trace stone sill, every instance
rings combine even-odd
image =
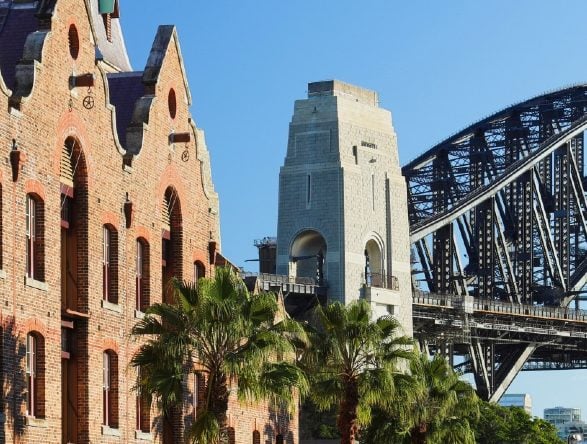
[[[48,286],[46,282],[39,281],[34,279],[27,276],[25,276],[25,286],[37,289],[43,291],[48,291]]]
[[[37,418],[31,416],[27,416],[26,419],[26,425],[30,427],[47,428],[47,423],[45,419]]]
[[[107,310],[121,314],[122,312],[122,307],[118,304],[112,303],[106,300],[102,299],[101,304],[102,308],[106,309]]]
[[[120,430],[117,428],[112,428],[108,426],[102,424],[101,429],[102,435],[107,436],[116,437],[120,437],[121,435]]]
[[[139,310],[134,309],[134,318],[137,319],[143,319],[145,317],[145,313]]]
[[[153,441],[153,437],[151,433],[149,432],[145,432],[138,430],[136,430],[135,433],[135,439],[143,441]]]
[[[1,269],[0,270],[0,279],[6,279],[6,271]]]

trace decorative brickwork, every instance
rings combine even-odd
[[[64,0],[33,2],[8,0],[0,3],[0,13],[7,18],[0,28],[0,146],[6,161],[0,163],[0,324],[1,328],[0,391],[0,442],[39,443],[115,443],[164,442],[164,428],[156,408],[137,401],[134,371],[129,370],[129,361],[139,345],[128,336],[137,318],[137,241],[144,242],[147,268],[141,274],[145,298],[140,310],[163,299],[163,282],[173,275],[192,279],[195,261],[199,261],[209,276],[215,271],[210,246],[220,252],[218,197],[214,189],[204,135],[189,115],[191,97],[174,26],[160,26],[144,69],[131,71],[121,33],[116,0],[114,13],[100,14],[98,0]],[[273,443],[278,433],[288,429],[297,443],[297,419],[273,414],[266,405],[244,406],[231,394],[230,410],[236,443],[251,443],[254,429],[261,431],[261,442]],[[38,413],[27,415],[26,335],[36,338],[37,378]],[[115,235],[112,267],[116,268],[115,298],[103,298],[103,230],[106,225]],[[27,279],[27,194],[36,202],[35,224],[35,275]],[[165,196],[171,202],[169,271],[161,267],[162,251],[161,205]],[[183,414],[172,425],[183,429],[193,418],[192,376],[186,376],[187,395]],[[105,356],[109,356],[108,417],[104,418]],[[170,117],[170,89],[174,89],[174,111]]]

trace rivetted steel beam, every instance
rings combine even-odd
[[[548,219],[540,191],[540,187],[536,173],[535,171],[533,175],[536,204],[534,207],[534,216],[537,222],[537,226],[540,238],[542,243],[542,247],[548,270],[549,270],[554,281],[564,289],[566,289],[558,255],[555,246],[550,230]]]
[[[507,371],[498,385],[494,387],[494,391],[489,398],[489,402],[497,402],[507,390],[517,375],[522,369],[526,362],[537,348],[537,344],[533,343],[526,346],[523,351]]]
[[[585,116],[572,124],[566,131],[556,134],[542,144],[540,148],[531,154],[509,166],[497,180],[469,193],[467,197],[454,205],[453,207],[422,222],[413,225],[410,240],[413,243],[437,230],[441,227],[448,224],[490,197],[494,195],[500,190],[513,182],[526,172],[533,168],[535,164],[550,155],[555,150],[562,145],[569,142],[572,138],[587,130],[587,116]]]
[[[569,183],[570,169],[568,160],[570,148],[568,143],[556,149],[554,153],[554,190],[555,202],[554,225],[554,239],[558,254],[564,280],[563,285],[567,288],[570,276],[569,263],[570,256],[569,227],[569,222],[571,209],[570,202]]]

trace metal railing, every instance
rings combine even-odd
[[[299,277],[283,275],[278,275],[265,273],[249,272],[242,272],[240,278],[255,277],[265,282],[273,283],[277,285],[288,284],[292,284],[307,285],[318,286],[316,279],[309,277]]]
[[[364,273],[363,276],[364,282],[367,287],[371,287],[388,289],[396,291],[399,291],[399,281],[397,277],[392,275],[388,275],[384,273],[368,273],[365,275]]]
[[[554,307],[534,305],[528,305],[498,301],[473,298],[472,302],[474,311],[510,314],[543,318],[587,322],[587,310],[575,310],[563,307]],[[463,297],[455,295],[441,295],[419,291],[413,291],[413,301],[415,304],[428,305],[432,305],[458,309],[463,306]]]

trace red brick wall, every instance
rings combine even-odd
[[[124,148],[118,143],[114,110],[108,100],[106,74],[112,68],[95,60],[94,43],[84,0],[58,0],[42,52],[42,60],[37,64],[32,94],[21,99],[9,96],[0,83],[0,139],[4,160],[0,162],[1,206],[0,316],[2,329],[2,358],[0,362],[0,442],[45,443],[61,442],[62,436],[62,320],[73,323],[74,340],[71,357],[79,362],[75,385],[78,393],[72,402],[79,417],[75,424],[75,442],[135,442],[136,396],[131,390],[135,376],[128,364],[138,344],[128,336],[135,321],[135,257],[136,239],[143,236],[149,243],[149,298],[152,303],[161,301],[161,205],[166,188],[173,187],[177,193],[182,214],[181,229],[181,273],[188,279],[193,278],[193,259],[201,261],[209,274],[214,269],[209,260],[208,242],[218,239],[218,222],[213,201],[204,189],[207,167],[203,141],[192,128],[180,56],[173,41],[168,47],[154,91],[155,96],[145,128],[141,152],[132,158],[131,167],[123,168]],[[82,315],[62,313],[62,287],[59,166],[63,142],[72,136],[81,147],[81,158],[74,188],[78,208],[87,220],[77,220],[77,264],[72,273],[78,286],[78,302],[75,310]],[[238,443],[252,442],[253,430],[259,430],[262,443],[274,443],[276,434],[282,432],[288,442],[297,442],[297,414],[288,422],[268,410],[264,405],[244,406],[231,397],[229,417]],[[25,198],[28,191],[43,197],[44,237],[44,282],[25,282]],[[25,338],[32,330],[43,336],[44,418],[25,418],[24,385]],[[118,362],[118,437],[106,437],[102,430],[102,362],[105,349],[115,351]],[[118,286],[117,305],[111,306],[102,303],[102,226],[107,222],[117,229]],[[96,77],[91,92],[96,104],[92,110],[82,106],[88,88],[69,89],[69,76],[91,73]],[[9,151],[14,140],[26,158],[20,169],[17,182],[13,182]],[[73,22],[77,28],[80,42],[79,57],[73,61],[68,48],[68,29]],[[168,143],[170,132],[191,134],[191,142],[173,145]],[[171,87],[177,96],[177,113],[172,119],[168,111],[168,94]],[[132,225],[127,229],[124,206],[127,194],[132,203]],[[185,149],[191,154],[186,162],[180,157]],[[9,107],[9,101],[19,103],[18,110]],[[287,440],[288,430],[292,430],[294,439]],[[150,418],[157,418],[154,407]],[[186,400],[186,414],[191,411]]]

